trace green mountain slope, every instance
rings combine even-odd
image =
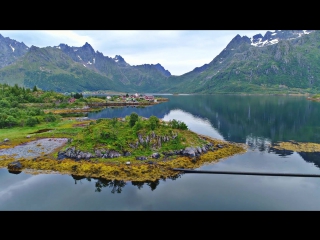
[[[92,48],[90,44],[86,43],[81,47],[71,47],[65,44],[54,47],[39,48],[34,46],[27,49],[23,43],[21,53],[13,58],[13,54],[16,50],[12,46],[14,40],[7,39],[0,42],[0,62],[3,62],[3,66],[0,70],[0,83],[15,84],[31,88],[35,85],[44,90],[53,90],[58,92],[107,90],[127,92],[198,93],[202,94],[225,93],[319,93],[320,87],[320,31],[306,30],[278,30],[274,32],[267,32],[263,37],[260,33],[250,38],[238,35],[233,38],[223,51],[210,62],[206,64],[180,76],[173,76],[159,64],[147,64],[132,66],[125,61],[121,56],[117,55],[113,58],[105,56]]]
[[[98,90],[103,90],[126,91],[131,89],[120,83],[89,69],[85,66],[72,60],[68,55],[64,54],[61,50],[52,47],[40,48],[32,46],[28,52],[16,62],[4,68],[0,69],[0,82],[12,85],[16,84],[31,88],[36,85],[38,87],[44,90],[52,90],[60,92],[75,92],[87,90],[91,91]]]
[[[169,80],[173,83],[170,92],[197,93],[291,93],[316,92],[320,90],[320,68],[319,64],[320,56],[320,31],[315,31],[294,39],[284,39],[275,44],[261,47],[252,46],[249,38],[237,35],[223,51],[215,58],[209,64],[178,77],[170,77]]]

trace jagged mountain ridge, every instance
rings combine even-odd
[[[236,35],[219,55],[214,58],[211,62],[181,76],[174,78],[177,83],[167,90],[171,92],[196,93],[247,93],[257,92],[272,93],[294,91],[310,92],[319,91],[320,85],[320,70],[318,64],[318,60],[320,56],[319,46],[320,42],[319,31],[311,30],[278,30],[274,32],[267,31],[264,37],[258,34],[251,38],[244,36]]]
[[[61,44],[55,48],[61,49],[65,53],[71,57],[75,61],[81,63],[86,67],[95,71],[107,77],[116,81],[120,81],[124,85],[129,86],[133,89],[140,91],[145,91],[151,87],[155,89],[160,85],[163,80],[172,75],[169,71],[164,69],[160,64],[147,64],[132,66],[126,62],[122,56],[117,55],[113,58],[104,55],[98,51],[95,52],[91,45],[87,42],[81,47],[71,47],[65,44]]]
[[[3,37],[0,33],[0,68],[2,68],[15,62],[18,58],[22,56],[28,51],[29,47],[26,46],[23,42],[19,42],[15,40],[13,40],[7,37]]]
[[[60,92],[64,92],[92,90],[102,90],[100,89],[119,91],[123,90],[126,91],[131,90],[122,84],[85,67],[80,63],[74,61],[66,54],[59,49],[52,47],[39,48],[35,46],[31,46],[29,51],[12,64],[0,69],[0,81],[12,85],[16,84],[30,88],[31,88],[35,85],[44,90],[52,90]]]
[[[10,65],[0,69],[0,81],[23,84],[37,82],[49,87],[47,75],[51,72],[50,78],[51,84],[57,74],[57,79],[62,83],[64,74],[75,79],[80,76],[81,84],[74,80],[67,80],[62,84],[67,92],[75,88],[89,90],[95,89],[100,86],[102,90],[112,87],[116,90],[120,88],[124,91],[153,92],[209,93],[266,92],[274,92],[285,91],[289,89],[298,88],[303,91],[317,91],[320,86],[320,70],[317,63],[320,55],[319,46],[319,31],[309,30],[277,30],[273,32],[267,31],[264,36],[258,34],[252,37],[236,35],[221,53],[208,63],[180,76],[173,76],[159,64],[147,64],[132,66],[125,61],[121,56],[117,55],[113,58],[105,56],[99,51],[95,51],[89,43],[85,43],[82,47],[71,47],[65,44],[54,47],[48,47],[42,49],[53,48],[57,50],[54,55],[51,49],[48,53],[47,60],[52,59],[52,65],[45,67],[42,61],[34,56],[29,56],[22,61],[26,65]],[[65,67],[60,60],[56,58],[59,52],[63,53],[69,57],[71,61],[78,63],[77,69]],[[102,84],[95,83],[92,87],[93,81],[83,79],[86,74],[94,75],[96,79],[100,79]],[[25,79],[24,69],[28,69],[27,79]],[[87,69],[85,75],[82,69]],[[105,85],[104,81],[110,84]],[[29,66],[38,66],[32,68]]]

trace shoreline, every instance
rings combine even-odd
[[[227,141],[215,139],[208,136],[197,134],[200,137],[205,138],[214,145],[222,144],[223,147],[204,153],[197,157],[181,156],[171,156],[157,160],[158,159],[148,159],[147,161],[143,161],[130,159],[130,164],[123,162],[116,161],[114,157],[111,161],[103,162],[83,160],[77,160],[67,158],[60,160],[53,157],[53,154],[59,151],[66,144],[63,144],[55,149],[50,153],[44,153],[37,157],[23,158],[16,158],[12,156],[0,156],[0,168],[6,168],[7,166],[8,171],[17,173],[24,172],[33,174],[48,173],[70,174],[79,176],[121,180],[130,181],[153,181],[158,179],[176,176],[181,173],[171,169],[176,168],[185,168],[192,169],[201,167],[202,165],[215,163],[237,154],[241,154],[247,151],[245,144],[232,143]],[[21,166],[16,169],[17,165]]]

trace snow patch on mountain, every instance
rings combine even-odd
[[[279,42],[281,40],[290,40],[298,38],[306,34],[309,34],[315,30],[276,30],[275,32],[267,31],[265,35],[263,36],[260,34],[254,35],[251,39],[250,37],[251,43],[251,45],[257,47],[262,47],[275,44]]]
[[[9,45],[11,48],[14,53],[15,48],[12,47],[10,43]]]

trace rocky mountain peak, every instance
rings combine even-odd
[[[29,49],[23,42],[19,42],[8,37],[3,37],[0,33],[0,52],[2,56],[6,56],[0,58],[0,68],[1,68],[10,64],[14,62],[20,57],[26,53]]]
[[[113,59],[115,62],[121,65],[126,66],[130,66],[124,59],[123,57],[119,55],[115,55],[115,57]]]
[[[250,38],[249,38],[246,36],[241,37],[238,33],[230,42],[227,46],[226,49],[231,49],[235,48],[240,45],[244,43],[246,43],[250,44],[251,42]]]
[[[167,77],[171,76],[171,73],[162,66],[161,64],[157,63],[155,66],[157,70],[161,72],[161,73]]]
[[[261,47],[275,44],[279,42],[281,40],[290,40],[298,38],[306,34],[312,33],[315,30],[275,30],[274,32],[268,31],[267,31],[263,37],[260,33],[254,36],[250,39],[251,41],[251,45],[257,47]]]

